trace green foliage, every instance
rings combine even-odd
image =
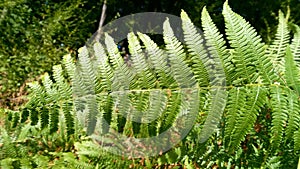
[[[58,2],[50,0],[45,1],[23,0],[2,0],[0,3],[0,10],[1,14],[0,23],[0,85],[0,107],[14,107],[21,104],[21,96],[27,93],[25,89],[25,82],[36,80],[38,76],[46,71],[50,72],[53,65],[60,64],[61,56],[78,48],[85,43],[87,37],[89,37],[96,28],[95,24],[98,18],[96,15],[92,16],[93,6],[87,7],[87,2],[82,0],[74,1],[68,1]]]
[[[21,111],[10,111],[8,115],[10,122],[6,125],[14,132],[1,131],[2,152],[1,165],[5,166],[14,165],[24,166],[29,165],[33,166],[44,165],[43,161],[50,160],[54,166],[109,167],[139,167],[146,166],[169,167],[173,166],[191,168],[201,167],[242,168],[274,168],[278,167],[287,168],[295,167],[299,156],[300,140],[299,128],[300,122],[299,99],[299,68],[297,67],[299,30],[299,26],[294,26],[296,32],[291,43],[289,36],[288,18],[279,11],[279,24],[275,39],[269,46],[265,45],[255,30],[246,20],[231,9],[226,1],[223,7],[223,13],[226,29],[224,38],[214,25],[205,7],[202,12],[203,35],[198,31],[184,11],[181,14],[184,37],[184,45],[177,39],[167,17],[163,27],[163,39],[166,46],[162,49],[144,33],[128,34],[129,51],[132,56],[130,62],[125,62],[112,37],[105,33],[105,44],[94,43],[95,57],[89,57],[87,47],[80,48],[76,65],[70,55],[65,55],[62,65],[53,66],[53,77],[45,73],[39,81],[30,83],[31,91],[28,103],[22,107]],[[126,147],[126,143],[116,143],[112,135],[110,139],[99,140],[103,134],[116,131],[123,135],[138,138],[157,136],[171,127],[180,130],[185,125],[193,126],[192,130],[179,144],[169,151],[157,157],[128,161],[102,151],[109,145],[114,144]],[[30,160],[25,160],[26,153],[43,151],[54,138],[62,141],[56,146],[50,147],[51,152],[40,155],[30,156]],[[22,145],[25,140],[38,141],[42,140],[42,147],[38,149]],[[153,147],[140,147],[140,152],[132,152],[128,148],[121,153],[143,153],[151,151]],[[96,142],[101,142],[101,147],[90,141],[90,137],[84,138],[79,136],[85,134],[89,136],[97,132]],[[61,152],[53,152],[57,146],[65,150]],[[69,147],[75,144],[75,150]],[[174,135],[168,143],[172,143]],[[227,39],[229,47],[225,46]]]

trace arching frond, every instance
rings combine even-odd
[[[289,44],[289,39],[290,39],[288,27],[288,18],[285,18],[283,12],[281,11],[279,11],[279,22],[275,36],[275,37],[274,41],[270,44],[267,50],[268,57],[270,58],[273,64],[277,74],[280,76],[282,76],[284,71],[284,57],[287,45]]]
[[[299,66],[298,68],[294,59],[294,57],[291,51],[289,45],[286,50],[285,61],[285,72],[284,76],[286,80],[287,85],[294,89],[294,90],[300,97],[300,73]]]
[[[168,19],[164,22],[163,28],[164,38],[164,40],[166,44],[166,49],[168,56],[169,61],[170,59],[171,66],[171,70],[172,74],[174,77],[180,88],[188,88],[193,87],[196,85],[196,81],[191,69],[185,61],[186,56],[184,52],[183,47],[176,37],[175,36]]]
[[[260,36],[257,33],[253,27],[244,19],[239,15],[232,11],[230,7],[228,6],[228,2],[226,1],[223,8],[224,8],[223,13],[225,19],[226,33],[228,39],[231,47],[234,49],[233,56],[233,60],[232,60],[235,65],[236,71],[236,75],[233,80],[240,81],[243,79],[247,83],[254,83],[257,79],[260,74],[262,76],[262,80],[266,83],[271,83],[275,80],[279,81],[274,77],[272,64],[270,64],[269,58],[265,56],[265,49]]]
[[[236,121],[233,127],[231,123],[231,125],[233,128],[232,132],[225,135],[230,138],[228,149],[231,151],[237,147],[242,140],[244,140],[246,134],[252,127],[255,122],[258,115],[262,108],[266,102],[266,93],[265,89],[259,86],[253,86],[252,88],[248,87],[244,89],[245,93],[241,93],[241,96],[246,96],[246,99],[243,105],[240,105],[243,107],[238,107],[238,109],[241,110],[237,112],[240,114],[233,116],[229,116],[229,119],[231,122]],[[236,104],[238,103],[233,103]],[[235,116],[235,120],[234,119]]]
[[[293,37],[291,45],[290,45],[292,53],[296,62],[299,67],[300,63],[300,27],[297,25],[293,25],[295,29],[294,37]]]
[[[205,49],[204,43],[205,43],[202,36],[198,31],[184,11],[181,12],[182,26],[184,35],[184,39],[188,49],[188,51],[191,56],[193,74],[194,74],[198,82],[199,86],[208,86],[209,84],[209,73],[211,77],[213,74],[210,72],[212,68],[210,64],[214,63],[208,55]],[[210,78],[213,79],[213,77]]]
[[[205,42],[206,47],[209,53],[208,56],[209,58],[210,56],[213,61],[213,65],[217,65],[222,66],[220,70],[216,69],[214,70],[221,72],[221,77],[218,78],[223,78],[225,72],[225,74],[227,79],[226,83],[227,85],[232,84],[232,74],[234,71],[234,66],[231,62],[232,58],[225,46],[226,43],[224,39],[210,17],[209,13],[207,12],[206,7],[204,7],[201,14],[202,26],[203,26]]]
[[[288,118],[287,96],[286,89],[276,85],[270,87],[270,93],[271,97],[270,101],[272,106],[272,133],[271,142],[275,148],[279,147],[280,143],[281,139],[282,140],[284,132],[284,127]]]

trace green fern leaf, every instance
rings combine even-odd
[[[136,70],[135,74],[137,79],[136,82],[132,82],[138,87],[134,87],[132,88],[143,89],[151,89],[155,87],[156,83],[156,79],[154,75],[150,69],[149,70],[149,65],[146,60],[146,58],[141,46],[140,47],[140,43],[138,39],[134,34],[135,33],[129,33],[127,37],[129,45],[129,51],[131,55],[132,65],[135,72]]]
[[[243,113],[244,107],[246,103],[246,94],[247,96],[246,89],[243,87],[235,87],[231,89],[230,88],[229,93],[228,101],[227,103],[228,105],[226,109],[227,109],[225,115],[226,124],[225,129],[225,142],[228,147],[230,142],[230,140],[234,138],[231,138],[237,124],[237,120],[242,113]]]
[[[76,66],[70,54],[66,55],[63,58],[63,62],[62,62],[65,67],[67,73],[70,78],[70,79],[72,83],[75,79],[75,74]]]
[[[40,111],[42,112],[40,112],[41,116],[40,115],[41,123],[41,129],[45,128],[47,127],[48,129],[49,119],[49,111],[47,107],[45,106],[43,106]]]
[[[254,28],[244,19],[239,15],[232,11],[230,7],[228,6],[228,2],[226,1],[223,8],[223,14],[225,19],[226,33],[231,47],[234,48],[233,59],[236,69],[236,76],[234,76],[235,80],[238,80],[239,77],[244,79],[248,83],[253,83],[257,80],[258,75],[262,75],[263,81],[270,84],[275,80],[272,72],[273,68],[268,59],[265,55],[265,49],[260,36],[256,32]],[[256,73],[259,71],[259,74]]]
[[[191,69],[185,61],[186,56],[185,55],[182,44],[181,44],[175,36],[169,22],[168,17],[167,19],[163,25],[163,29],[164,39],[169,60],[170,60],[171,67],[171,71],[174,77],[180,88],[190,88],[195,87],[196,83],[197,84],[194,76]]]
[[[67,129],[67,135],[69,136],[75,133],[74,126],[74,116],[72,112],[72,102],[64,102],[62,106],[62,108],[63,112],[66,125]]]
[[[188,16],[184,11],[181,12],[182,26],[184,35],[184,39],[188,49],[189,54],[191,55],[192,67],[193,72],[198,82],[199,86],[208,86],[209,84],[209,79],[208,71],[211,70],[211,65],[209,64],[213,63],[207,55],[207,53],[204,47],[204,41],[201,36],[199,32],[197,32],[196,28],[191,21]],[[214,74],[209,72],[211,76]],[[213,77],[209,77],[212,79],[213,79]]]
[[[297,25],[293,25],[295,29],[294,37],[293,37],[291,45],[290,45],[292,53],[296,62],[299,67],[300,63],[300,27]]]
[[[268,48],[267,51],[267,53],[273,64],[276,72],[279,76],[282,76],[284,71],[284,57],[286,50],[286,48],[289,43],[290,35],[289,37],[288,22],[287,24],[288,18],[285,18],[283,13],[280,10],[279,12],[279,22],[277,30],[275,35],[275,39]]]
[[[50,118],[49,119],[49,127],[50,133],[52,133],[57,132],[58,128],[59,118],[59,109],[60,109],[58,105],[52,105],[51,107],[50,105],[49,114]]]
[[[224,71],[227,79],[227,84],[231,84],[232,82],[231,75],[234,71],[234,66],[231,62],[232,59],[231,56],[226,48],[226,43],[222,36],[213,22],[209,14],[206,9],[206,7],[204,7],[202,11],[201,17],[203,29],[204,31],[204,36],[206,45],[208,48],[209,55],[213,57],[214,58],[219,58],[221,62],[221,65],[218,61],[213,64],[220,64],[224,70],[217,70],[220,71]]]
[[[57,66],[53,66],[53,75],[54,79],[56,82],[56,84],[58,88],[60,98],[58,99],[67,99],[71,98],[72,94],[71,88],[70,88],[69,84],[67,84],[63,75],[63,70],[61,65],[55,65]]]
[[[113,78],[113,74],[112,69],[109,63],[108,58],[103,47],[100,43],[95,43],[94,46],[94,48],[96,60],[100,64],[99,67],[100,70],[99,71],[101,79],[101,91],[110,91],[111,89],[111,79]]]
[[[229,150],[231,151],[235,149],[245,137],[246,133],[253,127],[259,113],[264,105],[266,101],[266,92],[263,87],[257,86],[251,86],[251,88],[246,88],[245,91],[246,91],[245,95],[247,99],[246,98],[245,104],[244,106],[239,108],[241,110],[237,116],[236,118],[236,122],[233,130],[231,134],[232,134],[229,144]],[[230,132],[225,135],[229,136]]]
[[[289,46],[287,46],[285,58],[285,78],[288,86],[289,86],[294,89],[299,96],[300,96],[300,71],[296,64],[294,60],[294,57],[291,51]]]
[[[298,129],[296,132],[295,130],[294,137],[294,145],[295,151],[299,151],[300,149],[300,132]]]
[[[287,104],[288,110],[287,108],[288,114],[288,121],[286,129],[286,139],[293,139],[293,138],[295,131],[297,131],[300,125],[300,108],[299,106],[298,95],[294,93],[296,92],[290,90],[287,96],[288,102],[288,106]]]
[[[275,148],[279,147],[281,141],[283,136],[284,130],[284,125],[285,125],[288,118],[287,102],[286,93],[285,89],[282,88],[276,85],[275,86],[271,86],[270,89],[271,98],[270,100],[272,108],[272,127],[271,129],[272,133],[271,142]]]
[[[222,117],[226,103],[227,95],[227,93],[223,88],[219,87],[214,89],[213,89],[210,91],[212,96],[210,105],[208,115],[204,124],[201,132],[199,138],[201,143],[207,140],[216,130]]]
[[[177,87],[174,79],[171,75],[171,70],[167,63],[168,59],[167,55],[164,50],[160,49],[154,41],[150,39],[150,37],[145,34],[139,33],[138,32],[139,37],[144,44],[146,48],[147,56],[149,56],[148,59],[151,63],[152,66],[158,77],[158,82],[159,80],[158,87],[159,87],[172,89]]]

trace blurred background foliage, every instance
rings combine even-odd
[[[75,51],[80,47],[84,45],[87,40],[97,29],[100,19],[103,0],[68,0],[64,1],[52,0],[0,0],[0,107],[6,107],[13,108],[23,102],[22,96],[26,95],[25,83],[30,80],[37,79],[41,72],[50,71],[53,65],[58,64],[65,53],[73,53],[75,56]],[[173,14],[178,16],[182,8],[187,11],[193,22],[200,27],[200,14],[203,6],[207,6],[209,12],[220,30],[225,31],[222,13],[223,0],[142,0],[107,0],[107,7],[105,24],[119,17],[134,13],[152,11]],[[237,0],[230,0],[229,3],[235,12],[239,13],[251,23],[258,31],[262,36],[265,42],[269,43],[269,39],[273,36],[277,23],[276,17],[280,8],[285,14],[287,10],[286,6],[290,6],[292,21],[296,24],[300,24],[299,0],[251,0],[247,1]]]

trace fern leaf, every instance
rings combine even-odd
[[[286,129],[286,139],[292,139],[294,135],[295,131],[297,131],[300,125],[300,110],[298,98],[298,95],[293,92],[294,91],[289,90],[288,92],[289,92],[287,96],[288,105],[287,113],[288,111],[288,121]]]
[[[64,114],[64,118],[66,125],[67,131],[67,135],[69,136],[75,133],[74,126],[74,116],[72,112],[72,103],[70,102],[64,102],[62,106],[63,114]]]
[[[145,54],[143,52],[138,39],[134,34],[135,33],[129,33],[127,37],[129,45],[129,52],[130,52],[134,70],[137,78],[137,80],[133,82],[137,87],[139,89],[151,89],[155,87],[156,83],[156,79],[153,74],[151,70],[150,72],[149,66],[146,60]]]
[[[231,89],[230,88],[229,93],[228,101],[227,103],[228,105],[226,109],[227,109],[225,115],[226,124],[225,129],[225,142],[227,146],[228,146],[232,136],[237,122],[237,120],[242,113],[243,113],[244,107],[246,103],[246,91],[244,87],[235,87]]]
[[[285,78],[288,86],[289,86],[295,90],[298,95],[300,95],[300,79],[299,81],[300,75],[300,71],[296,64],[294,60],[294,57],[291,51],[289,45],[286,50],[285,61]]]
[[[292,53],[297,64],[298,65],[300,65],[300,27],[297,25],[292,25],[296,28],[295,29],[294,37],[293,37],[291,45],[290,45]]]
[[[82,91],[84,95],[93,94],[95,94],[96,88],[95,89],[97,82],[97,78],[95,70],[93,70],[93,69],[90,58],[89,59],[88,51],[86,47],[83,47],[78,50],[79,54],[79,60],[78,64],[77,69],[79,69],[78,76],[79,74],[82,78],[82,83],[80,87],[84,88],[83,89]]]
[[[49,99],[46,101],[49,102],[54,101],[59,99],[59,97],[58,92],[56,87],[55,89],[53,82],[50,78],[49,74],[47,73],[45,73],[42,77],[42,83],[45,88],[46,94],[47,92],[47,98],[45,99]]]
[[[29,114],[29,110],[26,106],[22,111],[21,118],[21,123],[23,123],[28,119],[30,112]]]
[[[181,12],[182,26],[184,35],[184,39],[188,49],[189,54],[191,55],[192,67],[193,72],[198,82],[199,86],[208,86],[209,84],[209,78],[213,79],[212,75],[214,75],[213,73],[209,72],[211,68],[211,64],[215,63],[214,62],[210,60],[204,47],[204,41],[202,37],[193,24],[186,13],[183,11]],[[207,74],[210,73],[209,75]]]
[[[66,70],[67,73],[71,80],[72,81],[74,81],[75,75],[75,70],[76,66],[73,60],[74,59],[72,59],[70,54],[66,55],[63,57],[63,65],[65,66]]]
[[[105,52],[103,46],[99,43],[95,43],[94,46],[95,55],[97,62],[99,62],[100,65],[99,65],[101,80],[101,84],[102,90],[106,91],[110,91],[111,89],[111,80],[113,76],[113,74],[111,66],[109,64],[108,57]]]
[[[219,58],[221,62],[222,67],[224,70],[227,80],[227,84],[232,84],[231,75],[234,71],[234,66],[231,62],[232,59],[231,56],[226,48],[226,43],[216,26],[213,22],[209,14],[206,9],[206,7],[204,7],[202,11],[201,17],[204,33],[205,43],[208,48],[209,55],[213,57],[214,58]],[[214,63],[218,65],[218,62]],[[223,70],[218,70],[221,71]]]
[[[40,115],[41,122],[41,127],[42,129],[48,127],[49,121],[49,111],[47,107],[45,106],[43,106],[40,111],[42,112],[40,112],[41,116]]]
[[[58,88],[58,90],[60,94],[60,99],[67,99],[71,98],[72,94],[72,92],[70,86],[67,84],[63,75],[63,70],[61,66],[62,65],[55,65],[57,66],[53,66],[53,75],[54,79],[56,82],[56,84]]]
[[[50,133],[53,133],[57,131],[58,130],[59,116],[59,111],[60,107],[58,105],[54,105],[50,107],[49,112],[49,127]]]
[[[112,89],[113,91],[124,90],[128,90],[130,87],[130,83],[131,83],[134,76],[133,72],[131,71],[125,63],[118,50],[117,46],[114,41],[112,37],[107,34],[105,34],[105,42],[106,46],[109,56],[110,61],[112,64],[113,69],[114,67],[114,73],[113,78]]]
[[[163,88],[175,88],[176,86],[175,80],[174,79],[171,75],[171,70],[169,66],[168,65],[168,59],[167,55],[164,50],[160,49],[154,41],[150,39],[150,37],[145,34],[139,33],[138,32],[139,37],[144,44],[146,48],[147,55],[149,60],[153,66],[155,72],[157,73],[159,82],[159,86]]]
[[[159,128],[159,133],[161,133],[165,131],[171,127],[172,127],[173,124],[175,120],[177,115],[178,115],[180,106],[181,104],[181,96],[178,92],[172,91],[170,91],[170,92],[167,99],[168,99],[167,102],[166,109],[163,113],[162,116],[163,117],[159,120],[162,121]]]
[[[240,77],[246,81],[246,83],[254,83],[257,79],[259,74],[263,77],[263,80],[267,83],[272,83],[272,74],[272,66],[269,62],[268,58],[265,55],[265,49],[260,36],[257,33],[253,27],[244,19],[239,15],[232,11],[228,5],[228,1],[225,1],[223,9],[223,14],[225,19],[226,33],[231,47],[234,48],[233,59],[236,69],[236,73],[235,80],[239,80],[236,78]],[[257,70],[259,73],[257,75]]]
[[[175,36],[169,22],[168,17],[167,19],[163,24],[163,28],[164,40],[166,45],[166,49],[168,54],[171,66],[171,69],[173,76],[178,84],[180,88],[191,88],[195,86],[197,84],[194,76],[191,69],[185,61],[185,55],[182,44],[181,44]]]
[[[287,101],[285,90],[280,87],[276,85],[270,87],[270,91],[271,97],[270,101],[272,108],[272,127],[271,129],[272,133],[271,142],[275,148],[279,146],[283,136],[284,130],[284,125],[285,125],[288,118]]]
[[[284,57],[286,50],[286,48],[289,43],[290,36],[289,35],[288,24],[287,22],[288,18],[285,18],[283,13],[280,10],[279,13],[279,22],[277,30],[275,35],[275,39],[268,48],[267,51],[268,56],[270,57],[271,61],[274,65],[276,73],[281,76],[283,75],[284,69]]]
[[[88,117],[86,118],[89,118],[85,120],[87,120],[87,134],[89,135],[93,134],[97,123],[97,116],[100,114],[96,97],[95,95],[89,95],[86,97],[88,113]]]
[[[218,126],[224,111],[225,105],[226,105],[227,93],[225,90],[219,87],[214,89],[213,89],[210,91],[212,96],[210,105],[208,115],[206,119],[202,130],[199,137],[200,138],[200,142],[203,142],[207,140],[216,130]]]
[[[241,109],[240,114],[237,115],[236,122],[233,130],[231,134],[232,134],[229,144],[229,150],[232,150],[237,147],[240,143],[245,137],[246,134],[253,126],[262,107],[266,101],[265,100],[266,96],[266,92],[263,87],[257,86],[252,86],[251,88],[247,88],[245,89],[246,93],[245,93],[247,98],[244,106],[239,109]],[[230,133],[227,133],[227,137],[228,135]]]
[[[295,130],[294,137],[294,145],[295,151],[299,151],[300,149],[300,132],[298,129],[296,132]]]
[[[110,59],[111,62],[114,69],[120,68],[124,65],[124,61],[117,47],[117,46],[114,41],[113,38],[106,33],[105,36],[105,42],[106,48],[108,52]]]

